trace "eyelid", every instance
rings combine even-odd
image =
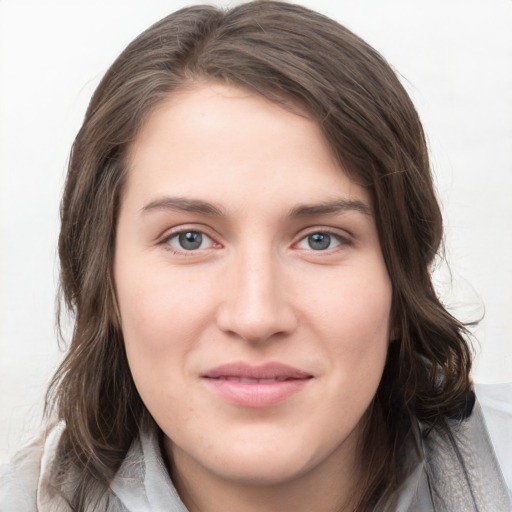
[[[195,224],[184,225],[180,225],[167,230],[158,238],[157,243],[159,245],[163,245],[167,249],[174,253],[188,255],[201,252],[211,248],[220,248],[222,246],[211,233],[211,230],[207,226]],[[170,245],[169,241],[175,237],[188,232],[194,232],[199,233],[211,241],[210,247],[194,250],[181,250]]]
[[[295,242],[291,245],[295,248],[301,242],[309,236],[319,233],[320,234],[325,234],[337,239],[340,243],[335,247],[331,249],[320,250],[308,249],[302,249],[316,253],[330,253],[337,250],[339,246],[351,246],[354,242],[352,235],[345,230],[337,228],[321,226],[315,226],[301,231],[295,238]]]

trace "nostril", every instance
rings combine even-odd
[[[223,296],[219,305],[217,320],[219,328],[223,331],[251,343],[258,343],[273,338],[282,338],[294,330],[297,324],[293,308],[293,303],[285,292],[289,287],[283,281],[284,270],[278,267],[271,254],[257,249],[262,243],[261,241],[237,253],[236,257],[231,263],[228,274],[224,276],[224,285]]]
[[[296,319],[291,307],[285,303],[278,308],[275,304],[272,309],[261,310],[247,309],[242,312],[239,304],[232,308],[224,307],[219,312],[217,320],[218,327],[223,331],[250,343],[259,343],[264,342],[270,339],[281,339],[293,332],[296,327],[297,323]]]

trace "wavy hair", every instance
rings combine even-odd
[[[470,413],[474,399],[470,377],[471,357],[464,325],[449,314],[438,298],[431,282],[430,268],[443,240],[442,219],[433,184],[424,133],[415,108],[393,70],[373,48],[337,22],[305,8],[287,3],[257,0],[225,11],[209,6],[187,7],[159,21],[134,40],[111,66],[95,92],[72,149],[62,203],[59,248],[62,298],[74,315],[74,329],[68,352],[53,378],[47,394],[47,410],[67,425],[59,445],[55,483],[75,511],[87,511],[105,491],[142,425],[152,421],[137,392],[129,370],[119,323],[113,276],[113,259],[118,211],[126,175],[125,156],[148,115],[172,93],[198,80],[218,81],[251,89],[274,102],[299,104],[316,121],[345,171],[371,193],[381,247],[393,287],[392,323],[394,332],[382,380],[366,419],[361,455],[366,475],[358,490],[360,510],[371,510],[398,487],[401,478],[400,453],[403,438],[417,419],[428,428],[441,428],[448,418],[462,419]]]

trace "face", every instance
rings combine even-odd
[[[165,436],[165,447],[177,471],[230,482],[275,484],[308,474],[332,473],[333,468],[352,468],[357,457],[355,447],[363,416],[376,392],[385,363],[390,329],[391,285],[379,244],[370,198],[366,191],[348,178],[335,160],[316,123],[304,115],[294,114],[252,92],[217,84],[200,84],[175,94],[150,116],[131,148],[116,240],[115,281],[128,360],[139,394]]]

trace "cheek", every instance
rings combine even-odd
[[[136,387],[141,398],[151,415],[160,424],[165,423],[168,405],[183,399],[188,403],[187,395],[189,391],[183,384],[187,373],[187,355],[192,349],[194,340],[197,334],[193,328],[196,324],[191,317],[190,310],[182,301],[177,300],[172,288],[161,282],[149,286],[147,275],[144,283],[124,283],[118,290],[121,315],[121,324],[129,367]],[[188,412],[183,407],[180,411],[181,417],[188,416]]]
[[[191,302],[193,298],[177,294],[174,284],[154,267],[145,269],[143,273],[132,272],[128,265],[119,264],[116,273],[117,294],[121,318],[121,324],[128,361],[134,381],[141,397],[151,411],[155,402],[168,399],[168,394],[177,387],[171,384],[186,370],[183,364],[197,334],[198,325],[196,312],[199,304]],[[191,308],[190,303],[196,304]]]
[[[189,277],[181,278],[179,274],[173,275],[168,269],[162,270],[156,265],[147,265],[139,276],[136,272],[130,272],[130,268],[119,265],[116,275],[117,293],[125,342],[129,348],[155,353],[175,348],[179,345],[186,345],[188,340],[201,328],[202,320],[206,317],[209,306],[208,298],[198,293],[197,285]]]
[[[387,273],[383,265],[371,264],[362,264],[345,269],[342,276],[334,276],[327,281],[316,296],[316,300],[309,300],[307,305],[311,310],[311,315],[316,315],[319,326],[324,326],[327,332],[332,332],[330,338],[338,338],[338,343],[333,344],[343,350],[358,352],[363,351],[373,345],[388,340],[389,332],[392,297],[392,287]]]
[[[315,325],[324,334],[318,338],[325,340],[324,348],[329,354],[330,367],[336,376],[335,384],[346,399],[356,402],[359,396],[364,403],[370,401],[379,384],[386,359],[389,340],[392,287],[384,265],[367,265],[360,273],[356,267],[347,272],[344,278],[339,280],[339,286],[329,288],[322,301],[312,302],[310,306],[317,311],[310,313],[319,319]],[[375,271],[368,272],[368,268]]]

